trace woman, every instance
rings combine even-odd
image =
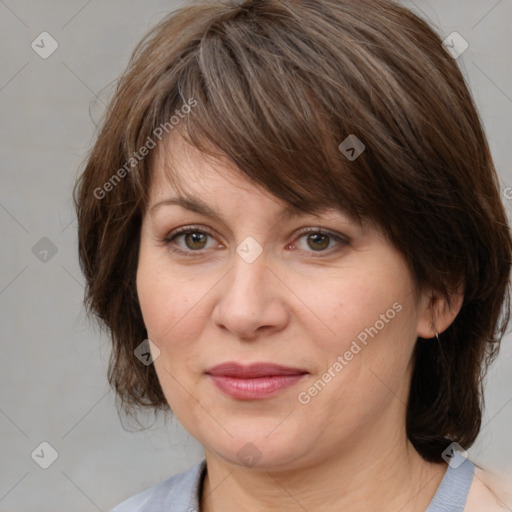
[[[109,378],[127,412],[140,407],[169,410],[204,447],[205,461],[120,504],[114,512],[140,511],[323,510],[377,511],[506,510],[512,506],[466,455],[482,427],[482,377],[497,352],[509,319],[511,239],[490,152],[475,106],[457,64],[430,27],[409,11],[387,0],[251,0],[194,4],[173,13],[152,30],[136,50],[119,85],[75,193],[79,225],[80,262],[87,281],[86,305],[110,332],[113,344]]]

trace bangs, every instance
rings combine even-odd
[[[213,26],[189,53],[180,60],[178,74],[174,79],[174,92],[155,120],[155,127],[167,121],[176,110],[193,98],[197,103],[185,120],[177,125],[176,129],[185,141],[206,155],[216,158],[226,158],[252,181],[298,210],[308,213],[314,213],[327,207],[339,209],[359,223],[368,211],[368,191],[361,184],[361,177],[366,174],[364,156],[351,162],[338,149],[339,144],[354,131],[352,118],[346,116],[340,117],[339,108],[329,110],[321,97],[322,78],[304,73],[303,55],[305,42],[291,37],[276,44],[266,32],[280,30],[270,25],[224,23],[221,27]],[[310,50],[315,67],[328,65],[327,61]],[[172,162],[172,145],[165,145],[170,160]],[[177,178],[170,171],[169,178],[178,188]],[[342,111],[348,112],[352,109],[348,103]],[[357,132],[358,139],[365,138]]]

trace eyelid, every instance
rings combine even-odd
[[[320,227],[308,227],[298,231],[294,238],[299,238],[304,235],[310,233],[325,235],[329,236],[341,242],[348,244],[351,242],[348,237],[339,233]]]
[[[349,237],[322,227],[321,226],[303,228],[293,235],[293,240],[287,244],[287,247],[295,245],[296,241],[305,235],[310,233],[329,236],[341,245],[347,246],[351,244]],[[197,232],[206,234],[216,239],[216,235],[208,228],[198,225],[186,225],[172,231],[163,241],[166,245],[170,245],[175,238],[180,235],[192,232]],[[205,249],[195,251],[191,250],[184,250],[180,248],[176,248],[172,251],[191,256],[197,256],[202,255]],[[324,251],[317,251],[318,256],[309,256],[312,257],[319,257],[322,255],[326,255],[336,251],[336,248],[332,248]],[[222,246],[222,242],[217,242]],[[315,251],[310,252],[314,255]],[[310,251],[304,251],[309,253]]]
[[[188,226],[183,226],[174,230],[168,235],[167,235],[163,241],[166,245],[170,245],[174,239],[180,235],[189,233],[193,232],[197,232],[206,234],[215,239],[216,239],[216,235],[209,229],[202,226],[196,225],[186,225]],[[201,254],[203,250],[194,251],[188,250],[188,251],[178,248],[173,250],[177,252],[187,254],[197,255]],[[223,245],[222,242],[217,242],[221,245]]]

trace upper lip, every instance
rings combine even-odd
[[[271,363],[262,362],[245,365],[235,362],[227,362],[215,366],[205,372],[208,374],[215,376],[222,376],[240,378],[253,378],[283,375],[298,375],[308,373],[306,370],[294,367],[288,367]]]

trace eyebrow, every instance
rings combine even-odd
[[[198,197],[190,197],[178,196],[174,197],[168,198],[157,203],[150,207],[150,214],[153,214],[159,207],[167,205],[177,205],[185,209],[212,218],[224,220],[223,215],[213,209]],[[294,216],[302,216],[309,215],[318,216],[320,215],[305,212],[293,206],[286,206],[278,220],[287,220]]]
[[[223,216],[214,210],[201,200],[202,199],[196,198],[179,196],[177,197],[172,197],[161,201],[157,203],[150,208],[150,212],[153,214],[159,207],[166,205],[177,205],[190,211],[192,211],[209,217],[220,218]]]

